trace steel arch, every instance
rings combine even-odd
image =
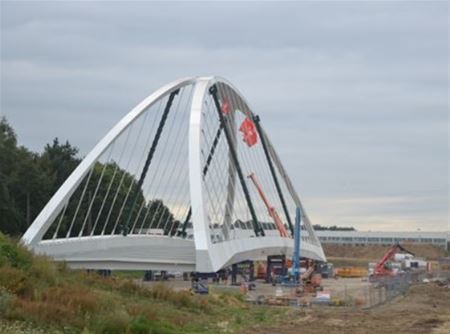
[[[23,236],[22,241],[37,252],[48,254],[58,260],[64,260],[71,266],[77,268],[108,269],[147,269],[166,270],[172,268],[189,271],[213,272],[232,264],[249,259],[261,259],[269,255],[281,254],[292,255],[293,239],[271,236],[230,240],[215,244],[211,242],[210,220],[206,211],[201,158],[201,139],[203,104],[211,86],[218,84],[225,84],[244,101],[251,113],[249,105],[241,93],[228,81],[219,77],[192,77],[177,80],[162,87],[147,97],[118,122],[84,159],[47,204]],[[170,238],[165,236],[137,235],[122,236],[118,235],[94,236],[52,240],[42,240],[44,235],[89,171],[109,145],[122,133],[143,113],[158,101],[175,91],[188,85],[195,85],[190,108],[188,142],[188,177],[193,226],[193,241],[180,238]],[[277,154],[263,129],[261,135],[266,139],[270,156],[296,205],[304,208]],[[309,242],[302,242],[302,256],[318,260],[325,260],[325,255],[305,213],[304,220],[310,236]]]
[[[22,241],[27,245],[33,247],[36,243],[40,241],[55,218],[82,180],[92,166],[100,156],[108,147],[112,141],[116,138],[140,115],[148,108],[165,96],[182,87],[191,84],[195,82],[195,78],[183,78],[168,84],[162,87],[147,97],[122,118],[94,148],[85,158],[53,196],[31,225],[23,236]]]

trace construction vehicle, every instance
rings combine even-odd
[[[208,282],[210,278],[214,280],[218,277],[218,273],[207,273],[193,272],[190,274],[191,278],[191,290],[190,288],[191,293],[200,294],[208,294],[209,292],[209,282]]]
[[[300,268],[300,253],[301,231],[301,211],[300,207],[296,207],[296,214],[294,230],[294,244],[293,259],[292,261],[293,265],[292,270],[294,278],[294,283],[297,284],[301,283],[301,279],[299,282]]]
[[[256,279],[266,279],[266,266],[264,262],[260,261],[259,260],[256,264]]]
[[[303,292],[315,292],[318,290],[322,290],[321,283],[322,278],[321,274],[316,271],[316,266],[314,261],[310,260],[305,263],[307,268],[305,272],[301,274],[300,269],[301,266],[300,261],[301,254],[300,253],[301,231],[301,208],[297,206],[296,213],[294,232],[294,249],[292,263],[292,271],[295,284],[303,286]]]
[[[414,256],[414,253],[411,252],[402,247],[400,244],[395,244],[389,248],[380,260],[380,261],[376,263],[372,273],[369,277],[369,280],[375,281],[379,278],[394,276],[395,274],[391,267],[389,262],[399,250],[405,252]]]
[[[294,229],[294,246],[292,262],[292,282],[284,282],[285,285],[290,285],[298,288],[299,292],[304,292],[313,293],[319,290],[322,290],[321,281],[322,283],[322,275],[316,271],[316,266],[314,261],[310,260],[303,261],[306,268],[305,272],[301,273],[301,262],[300,260],[301,256],[300,252],[301,232],[301,211],[300,207],[297,207],[296,212],[295,224]],[[290,279],[290,277],[286,277],[285,281]]]
[[[369,271],[365,268],[359,267],[343,267],[341,268],[336,268],[335,273],[336,277],[349,278],[367,277]]]
[[[240,285],[245,282],[249,290],[255,289],[255,285],[253,282],[255,281],[254,272],[254,261],[243,261],[232,265],[231,272],[231,285]],[[241,281],[238,281],[238,274],[241,278]]]
[[[335,275],[334,271],[334,267],[332,263],[328,262],[320,262],[316,263],[316,272],[320,273],[323,279],[324,278],[333,278]]]
[[[288,272],[288,267],[286,263],[286,259],[285,255],[272,255],[267,257],[266,272],[266,283],[271,283],[274,285],[283,281]]]
[[[247,176],[252,180],[256,188],[268,211],[269,216],[273,219],[275,225],[278,230],[281,237],[289,237],[289,235],[286,228],[282,222],[276,210],[270,203],[264,193],[261,186],[257,180],[256,175],[253,173]]]
[[[281,266],[278,267],[273,265],[274,256],[268,258],[268,261],[266,269],[266,280],[269,281],[269,276],[273,285],[280,283],[284,285],[296,286],[303,285],[304,287],[304,291],[311,292],[321,289],[321,281],[322,277],[320,273],[315,273],[315,267],[312,261],[308,261],[306,273],[300,274],[300,256],[301,228],[301,211],[300,207],[297,207],[296,212],[296,218],[294,230],[294,250],[292,262],[292,277],[286,274],[285,258],[282,256],[280,259]],[[275,208],[270,203],[264,193],[261,186],[258,181],[255,174],[251,173],[248,177],[252,180],[257,190],[277,228],[281,237],[289,237],[288,231],[282,222]],[[258,273],[262,274],[263,270],[258,268]],[[279,269],[279,273],[277,273],[277,268]]]
[[[322,275],[318,272],[316,270],[316,266],[314,262],[312,261],[308,261],[308,267],[306,271],[300,275],[300,279],[299,283],[303,286],[303,292],[312,293],[323,290],[322,283]]]

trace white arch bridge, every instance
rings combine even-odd
[[[211,272],[245,260],[258,260],[270,255],[291,255],[293,246],[293,224],[296,208],[300,206],[302,214],[302,232],[301,253],[303,257],[324,261],[325,257],[320,243],[313,230],[305,210],[279,158],[259,120],[242,95],[229,82],[217,77],[198,77],[178,80],[160,88],[141,102],[116,124],[83,160],[47,204],[23,236],[22,241],[37,253],[44,253],[58,260],[64,260],[73,268],[167,270]]]

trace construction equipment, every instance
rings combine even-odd
[[[301,208],[297,206],[296,210],[296,214],[294,232],[294,246],[292,264],[293,285],[299,287],[303,287],[303,292],[315,292],[322,289],[321,284],[322,275],[316,271],[316,267],[313,261],[306,261],[307,270],[302,274],[300,274],[300,259],[301,255],[300,253],[301,231]]]
[[[312,261],[309,261],[307,270],[300,276],[300,281],[303,286],[303,290],[304,292],[313,293],[319,290],[323,289],[321,285],[322,281],[322,277],[320,273],[316,272],[315,267],[315,266]]]
[[[320,273],[323,279],[324,278],[333,278],[335,275],[334,267],[332,263],[328,262],[319,262],[317,263],[316,264],[316,272]]]
[[[401,245],[397,243],[389,248],[385,254],[383,256],[379,262],[377,262],[374,268],[373,273],[369,278],[375,279],[381,277],[392,276],[396,274],[393,272],[388,264],[388,262],[396,253],[396,252],[400,250],[405,252],[414,256],[414,253],[411,252],[402,247]]]
[[[263,191],[261,186],[257,180],[256,175],[253,173],[247,176],[252,180],[257,190],[267,209],[270,216],[273,220],[279,232],[281,237],[289,237],[289,235],[276,210],[269,202]]]
[[[287,270],[286,259],[285,255],[272,255],[267,257],[266,274],[266,282],[274,285],[277,283],[282,283],[283,279],[287,274]]]
[[[335,272],[335,276],[345,278],[350,278],[367,277],[368,271],[366,268],[358,267],[344,267],[342,268],[336,268]]]
[[[215,279],[218,275],[217,273],[208,273],[192,272],[191,275],[191,292],[197,294],[208,294],[209,292],[209,286],[208,282],[209,278]]]
[[[278,282],[284,285],[288,285],[296,287],[303,282],[302,281],[303,277],[300,277],[300,251],[301,229],[301,211],[298,206],[296,210],[296,215],[294,231],[294,244],[293,257],[291,262],[292,270],[292,277],[287,275],[286,270],[282,270],[281,275],[273,275],[275,276],[272,280],[272,284],[276,284]],[[271,269],[271,264],[272,258],[268,256],[268,263],[267,270]],[[254,174],[249,175],[259,190],[258,184],[254,178]],[[284,269],[287,267],[285,266],[286,260],[283,255],[282,260],[282,268]],[[264,202],[269,206],[267,201]],[[271,211],[269,208],[269,214]]]
[[[267,279],[266,270],[266,264],[260,261],[257,261],[256,264],[256,279]]]
[[[293,264],[292,271],[294,278],[294,283],[297,284],[301,283],[301,279],[299,282],[300,268],[300,253],[301,231],[301,211],[300,207],[296,207],[296,214],[294,232],[294,245],[293,258],[292,262]]]
[[[243,280],[243,282],[250,283],[248,282],[253,282],[255,280],[254,273],[254,265],[253,261],[243,261],[239,263],[237,263],[232,265],[231,276],[231,285],[241,285],[242,282],[238,282],[237,276],[240,275]],[[252,287],[255,285],[252,283],[248,284]]]

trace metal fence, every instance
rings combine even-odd
[[[371,282],[365,285],[358,287],[344,286],[344,289],[333,294],[328,305],[339,306],[345,306],[357,309],[369,309],[383,304],[390,301],[399,296],[404,295],[412,284],[421,281],[429,275],[426,273],[404,273],[402,274],[390,277],[383,277],[371,280]]]

